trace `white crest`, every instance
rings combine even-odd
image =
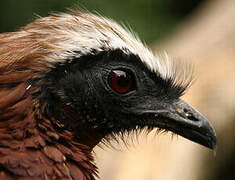
[[[182,66],[179,71],[166,53],[162,55],[153,55],[152,51],[141,42],[138,37],[112,20],[96,15],[89,13],[76,12],[71,14],[56,14],[58,15],[38,19],[33,23],[22,30],[32,33],[36,33],[43,38],[37,40],[39,41],[45,41],[50,43],[49,45],[53,50],[47,58],[47,61],[52,62],[64,62],[85,55],[94,54],[94,52],[105,51],[119,49],[123,50],[124,53],[129,54],[133,54],[139,57],[144,64],[152,71],[158,74],[164,79],[171,79],[175,85],[182,85],[186,82],[188,84],[192,75],[186,76],[188,70],[185,70]]]

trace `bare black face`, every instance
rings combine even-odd
[[[47,75],[47,86],[42,97],[47,99],[50,115],[55,117],[64,124],[64,129],[73,131],[77,136],[78,140],[85,142],[87,138],[98,143],[105,136],[115,133],[129,131],[135,129],[150,128],[148,129],[159,128],[171,131],[207,147],[214,148],[216,144],[216,139],[215,132],[206,119],[198,112],[183,101],[179,99],[186,87],[174,85],[170,79],[164,80],[159,76],[149,70],[136,56],[123,54],[122,50],[116,50],[109,52],[102,52],[95,55],[84,56],[67,64],[59,65]],[[55,104],[57,104],[59,108],[55,108]]]

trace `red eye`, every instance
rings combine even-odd
[[[121,70],[114,70],[110,72],[108,76],[108,83],[111,88],[118,93],[123,94],[135,89],[134,88],[135,84],[133,75],[129,72]]]

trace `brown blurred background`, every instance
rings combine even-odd
[[[53,11],[66,11],[65,8],[70,7],[75,7],[78,5],[91,11],[97,11],[101,14],[112,18],[118,21],[131,26],[139,35],[143,39],[149,44],[156,53],[166,50],[172,57],[189,61],[195,64],[196,76],[196,81],[183,98],[194,106],[206,116],[215,127],[218,135],[218,146],[216,151],[214,152],[180,137],[174,136],[170,134],[158,134],[152,133],[147,137],[143,135],[133,142],[128,148],[122,145],[115,145],[119,150],[97,147],[95,150],[95,156],[100,172],[100,179],[105,180],[173,180],[177,179],[184,180],[231,180],[235,179],[235,145],[234,139],[235,135],[235,0],[121,0],[117,1],[107,0],[35,0],[31,1],[25,0],[9,0],[1,2],[0,11],[0,32],[13,31],[27,23],[32,21],[35,14],[44,16]]]

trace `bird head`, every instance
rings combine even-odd
[[[68,131],[72,133],[77,141],[92,148],[104,139],[116,135],[135,130],[146,129],[150,130],[159,129],[170,131],[207,147],[214,148],[216,144],[216,136],[214,130],[206,118],[180,98],[191,83],[191,73],[187,65],[174,63],[167,55],[155,55],[133,34],[113,21],[90,13],[74,12],[68,14],[61,14],[39,19],[23,28],[10,37],[6,36],[5,39],[15,38],[14,44],[19,42],[15,49],[18,59],[10,66],[20,73],[32,73],[24,80],[31,86],[28,90],[34,100],[35,108],[39,109],[40,113],[51,121],[53,128],[58,132]],[[20,57],[20,52],[24,53]],[[10,56],[5,55],[6,59]],[[19,45],[21,50],[17,49]]]

